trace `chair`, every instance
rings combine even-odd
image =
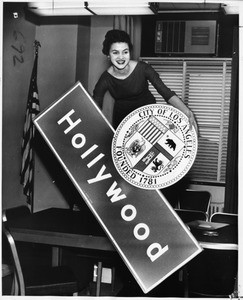
[[[4,281],[7,282],[7,279],[12,281],[10,294],[13,295],[16,293],[17,281],[12,262],[12,260],[10,261],[7,257],[3,255],[2,258],[2,280],[6,280]],[[11,220],[21,216],[26,216],[30,214],[30,210],[27,206],[23,205],[24,206],[20,206],[13,208],[5,210],[2,213],[2,218],[5,223],[7,219]],[[2,243],[2,253],[4,253],[8,243]],[[10,292],[5,292],[8,293]]]
[[[184,223],[188,223],[192,221],[198,220],[202,220],[206,221],[207,217],[206,213],[201,211],[192,210],[180,209],[175,209],[175,211]]]
[[[14,270],[11,264],[7,264],[3,262],[2,263],[2,294],[5,295],[14,295],[15,291],[15,286],[16,282],[15,281]],[[10,283],[9,281],[10,279]],[[5,287],[7,288],[4,288]]]
[[[211,200],[211,193],[208,191],[196,190],[188,189],[186,190],[181,192],[178,201],[178,208],[181,209],[191,210],[202,211],[207,214],[207,218],[209,214],[209,208]]]
[[[15,295],[30,295],[34,296],[41,295],[53,295],[60,296],[77,295],[78,291],[78,282],[76,278],[70,268],[66,266],[50,267],[42,266],[37,269],[33,270],[27,269],[23,271],[15,242],[8,228],[7,221],[10,216],[17,216],[19,212],[23,210],[21,206],[19,210],[17,209],[12,209],[3,213],[3,219],[2,230],[3,240],[8,246],[8,254],[5,249],[4,255],[10,257],[13,266],[17,284],[16,288]]]
[[[186,268],[187,272],[188,292],[189,297],[199,297],[222,298],[228,298],[234,293],[237,277],[238,255],[238,250],[205,249],[200,254],[188,263]]]
[[[217,212],[213,214],[212,215],[210,218],[211,223],[212,222],[225,223],[233,225],[237,225],[238,223],[238,216],[237,214],[227,213],[219,212]]]

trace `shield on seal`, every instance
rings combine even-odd
[[[180,159],[181,154],[180,153],[183,149],[185,145],[184,141],[178,137],[173,131],[177,132],[177,128],[172,126],[171,122],[164,124],[154,116],[152,116],[134,128],[129,138],[125,144],[125,155],[130,163],[130,167],[150,175],[159,174],[168,169],[171,165],[175,166]]]

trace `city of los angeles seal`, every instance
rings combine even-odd
[[[195,128],[190,128],[187,116],[177,109],[169,105],[157,104],[151,104],[139,108],[130,113],[119,125],[114,135],[112,143],[112,156],[114,164],[117,170],[122,177],[131,184],[137,187],[145,189],[159,189],[167,187],[179,181],[189,170],[193,164],[196,156],[198,143]]]

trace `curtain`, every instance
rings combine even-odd
[[[227,159],[226,182],[225,195],[224,212],[231,213],[238,213],[238,126],[239,102],[239,92],[238,94],[239,84],[238,82],[239,78],[239,71],[238,67],[239,63],[238,48],[238,30],[236,27],[234,34],[235,42],[232,60],[232,69],[231,92],[231,103],[230,108],[229,127],[228,138]]]
[[[122,16],[114,16],[113,24],[113,28],[115,29],[119,29],[125,31],[129,34],[133,47],[132,59],[137,60],[138,60],[140,56],[141,46],[141,17],[139,16],[124,16],[120,15]]]
[[[114,16],[113,24],[113,28],[115,29],[119,29],[125,31],[130,35],[131,41],[133,41],[133,31],[134,27],[133,22],[133,17],[129,16],[122,15],[120,16]]]

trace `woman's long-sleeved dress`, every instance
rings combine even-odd
[[[107,71],[103,72],[94,89],[93,96],[94,99],[100,107],[102,105],[104,96],[108,90],[115,101],[113,112],[113,127],[116,128],[120,123],[129,113],[138,108],[144,105],[156,103],[156,101],[154,97],[149,90],[149,81],[163,98],[164,98],[166,102],[176,93],[170,90],[163,82],[160,78],[157,72],[148,64],[144,62],[138,62],[132,73],[128,77],[124,79],[119,79],[113,76]]]

